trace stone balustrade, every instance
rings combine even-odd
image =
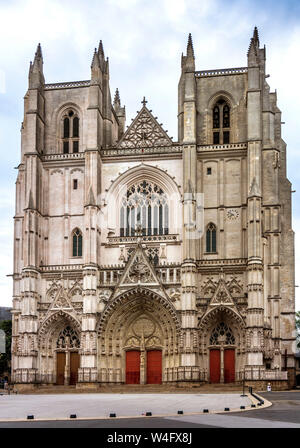
[[[194,76],[198,78],[202,77],[206,77],[221,76],[231,75],[244,74],[248,72],[248,67],[239,67],[237,68],[232,68],[220,69],[210,70],[196,71]]]
[[[90,86],[91,82],[90,80],[84,80],[82,81],[65,82],[55,83],[45,84],[44,89],[47,90],[63,89],[70,88],[74,88],[85,87]]]

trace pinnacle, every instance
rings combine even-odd
[[[193,47],[192,36],[190,32],[188,38],[187,51],[187,55],[188,57],[191,56],[194,58],[194,51]]]
[[[119,105],[120,107],[120,97],[118,88],[116,88],[114,99],[114,105]]]
[[[95,47],[93,57],[91,65],[92,68],[97,65],[98,67],[99,65],[99,59],[97,51],[97,50]]]
[[[255,26],[253,34],[253,38],[255,42],[259,45],[259,39],[258,30],[256,26]]]
[[[100,40],[98,48],[98,53],[99,57],[101,55],[103,58],[104,60],[104,51],[103,47],[102,40]]]
[[[35,57],[43,58],[42,57],[42,50],[41,45],[39,42],[37,48],[35,55]]]

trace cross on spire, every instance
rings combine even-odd
[[[145,97],[144,95],[142,102],[140,102],[144,105],[142,106],[145,107],[147,102],[148,102],[145,98]]]

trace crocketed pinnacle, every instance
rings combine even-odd
[[[259,36],[257,27],[255,26],[253,34],[253,39],[255,43],[259,46]]]
[[[99,59],[97,51],[97,49],[95,48],[92,61],[91,66],[91,68],[98,67],[99,67],[100,63],[99,65]]]
[[[187,57],[193,57],[194,59],[194,51],[193,47],[192,36],[190,32],[188,37],[187,52]]]
[[[121,102],[120,101],[120,97],[118,88],[116,88],[114,99],[114,105],[120,106]]]
[[[102,57],[104,60],[104,51],[103,47],[102,40],[100,40],[98,48],[98,55]]]

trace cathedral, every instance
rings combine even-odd
[[[14,241],[12,369],[12,382],[19,388],[59,385],[96,389],[104,385],[137,384],[168,384],[188,387],[208,383],[240,383],[264,386],[268,383],[281,390],[294,385],[295,311],[294,282],[294,233],[291,226],[291,184],[286,176],[286,145],[281,136],[281,112],[277,105],[277,92],[270,92],[265,69],[266,49],[260,46],[258,31],[255,27],[247,55],[247,65],[243,67],[196,71],[192,38],[189,34],[186,52],[181,56],[181,74],[178,86],[178,139],[174,142],[143,98],[136,116],[126,127],[126,114],[118,89],[111,100],[109,63],[101,41],[92,58],[90,80],[45,84],[42,51],[39,43],[29,70],[28,89],[24,98],[24,117],[21,128],[21,155],[16,184],[16,204],[14,220]]]

